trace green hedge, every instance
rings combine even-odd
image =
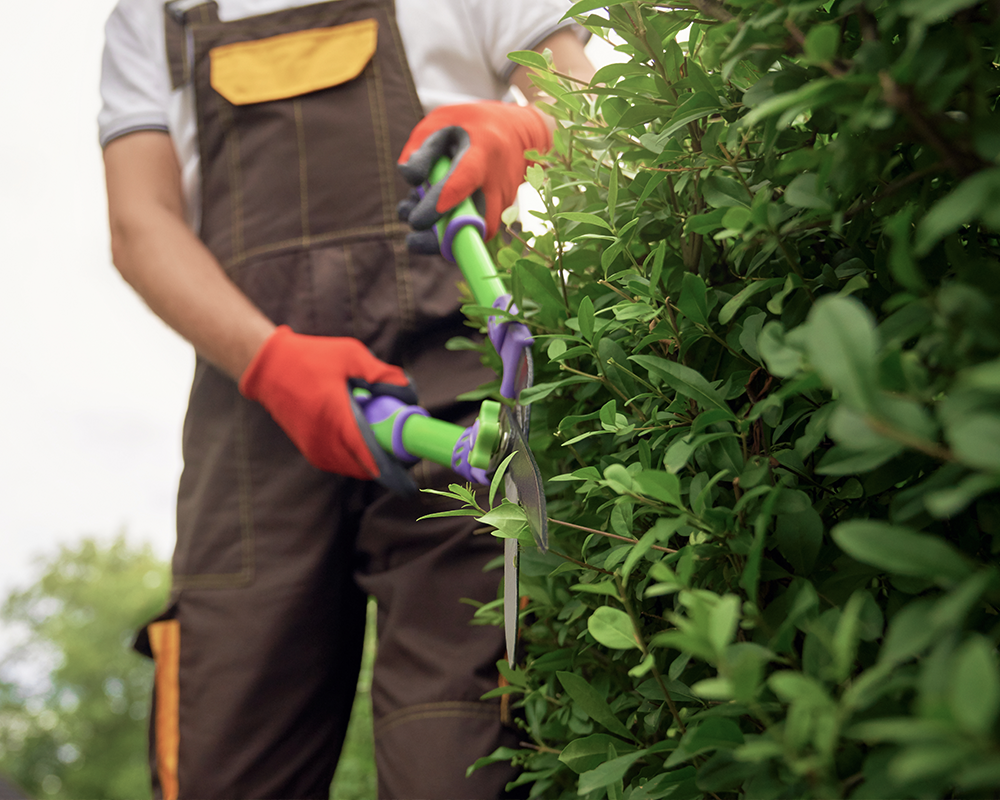
[[[832,2],[613,2],[603,16],[586,0],[572,11],[597,36],[616,35],[628,62],[602,67],[588,89],[551,72],[542,57],[524,52],[515,58],[536,69],[564,124],[551,162],[528,175],[544,200],[546,232],[516,240],[498,253],[526,322],[537,336],[532,445],[547,482],[553,546],[545,556],[525,544],[521,588],[531,599],[522,621],[523,664],[506,677],[523,732],[524,749],[493,754],[520,764],[533,797],[687,798],[994,797],[1000,790],[997,552],[1000,548],[1000,121],[998,117],[1000,8],[964,0],[836,0]],[[478,612],[484,621],[500,622],[495,603]]]

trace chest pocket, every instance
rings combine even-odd
[[[336,26],[288,33],[252,41],[238,42],[215,47],[210,52],[211,86],[232,105],[240,106],[286,99],[333,87],[357,78],[375,54],[378,38],[378,22],[372,18]]]

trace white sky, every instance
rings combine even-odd
[[[179,431],[193,358],[187,346],[159,322],[120,279],[110,263],[101,158],[97,140],[98,82],[104,23],[114,0],[50,0],[46,4],[12,3],[5,6],[5,45],[0,50],[4,113],[0,134],[0,263],[5,301],[0,319],[0,599],[13,587],[32,583],[31,558],[88,535],[111,537],[125,526],[136,540],[150,540],[164,559],[170,555],[173,532],[173,494],[180,468]]]
[[[98,83],[104,22],[115,0],[50,0],[44,4],[8,3],[4,14],[5,42],[0,51],[4,111],[0,134],[0,267],[4,279],[0,337],[0,601],[14,588],[30,586],[37,574],[32,561],[84,536],[112,537],[125,528],[134,541],[151,541],[160,557],[169,558],[173,541],[175,487],[180,471],[180,431],[193,361],[189,347],[151,314],[119,277],[110,262],[102,168],[95,121],[99,106]]]

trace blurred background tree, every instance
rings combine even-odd
[[[153,615],[164,602],[169,584],[168,566],[157,558],[148,545],[136,546],[121,535],[109,543],[88,539],[41,560],[42,576],[32,587],[11,593],[0,610],[0,619],[16,636],[16,643],[0,661],[0,771],[34,797],[127,799],[150,797],[146,750],[146,729],[153,664],[130,649],[135,630]]]
[[[0,658],[0,773],[30,797],[51,800],[144,800],[150,797],[146,734],[154,664],[131,650],[135,631],[163,608],[169,588],[169,565],[159,560],[148,545],[135,545],[121,535],[109,543],[89,538],[39,561],[41,577],[32,587],[13,592],[0,607],[0,620],[12,645]],[[363,669],[350,730],[330,797],[339,800],[370,800],[376,796],[369,687],[375,643],[372,607]]]

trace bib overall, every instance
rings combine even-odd
[[[495,663],[504,652],[499,628],[470,625],[473,609],[461,599],[495,600],[500,573],[482,570],[502,549],[491,535],[474,536],[468,518],[416,519],[443,506],[428,495],[391,496],[374,483],[349,480],[312,468],[262,407],[241,397],[232,380],[199,358],[183,435],[184,458],[170,608],[139,637],[157,659],[152,754],[158,796],[169,798],[327,798],[355,693],[368,594],[377,599],[379,640],[372,689],[379,791],[383,798],[485,798],[499,796],[512,774],[505,764],[464,775],[472,761],[517,738],[500,724],[498,707],[479,698],[496,685]],[[398,176],[394,161],[421,112],[397,31],[392,0],[336,0],[233,21],[220,21],[216,4],[168,3],[164,17],[174,86],[192,81],[196,98],[202,186],[201,237],[233,280],[273,321],[305,334],[358,337],[380,358],[407,369],[425,406],[437,417],[463,422],[475,410],[453,399],[490,378],[474,353],[445,351],[445,341],[468,331],[459,313],[458,270],[441,259],[408,254],[395,203],[409,190]],[[458,478],[443,468],[418,463],[414,468],[419,484],[442,488]]]

